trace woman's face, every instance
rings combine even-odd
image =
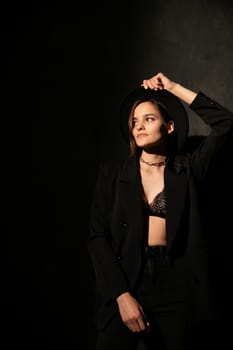
[[[161,145],[161,144],[166,138],[167,134],[171,133],[174,129],[174,121],[165,122],[157,106],[153,104],[153,103],[149,101],[145,101],[136,106],[132,120],[133,121],[132,126],[132,134],[138,147],[144,147]]]

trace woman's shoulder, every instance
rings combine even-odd
[[[174,158],[170,159],[169,158],[168,165],[169,169],[170,169],[177,173],[186,172],[184,173],[188,172],[190,165],[191,154],[188,152],[184,152],[184,153],[176,155]]]

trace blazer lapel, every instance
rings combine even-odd
[[[120,188],[120,206],[123,210],[122,209],[122,213],[127,213],[126,218],[126,223],[129,222],[131,226],[135,227],[135,231],[143,234],[143,202],[142,197],[140,175],[137,167],[137,163],[135,158],[131,158],[126,162],[121,175],[119,184]]]
[[[176,172],[168,167],[165,170],[165,178],[166,200],[166,223],[168,251],[170,250],[176,234],[178,229],[184,208],[187,188],[187,179],[184,174]]]

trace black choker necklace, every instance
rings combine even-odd
[[[145,161],[141,156],[140,161],[148,165],[149,166],[154,166],[158,167],[166,165],[167,161],[167,159],[164,160],[159,162],[151,162]]]

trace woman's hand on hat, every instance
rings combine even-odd
[[[160,72],[148,79],[144,79],[141,85],[143,87],[146,89],[159,90],[165,89],[189,105],[193,102],[197,95],[197,93],[170,79],[161,72]]]
[[[148,79],[144,79],[141,85],[142,86],[146,89],[159,90],[165,89],[169,91],[171,91],[176,83],[170,79],[161,72],[160,72]]]

